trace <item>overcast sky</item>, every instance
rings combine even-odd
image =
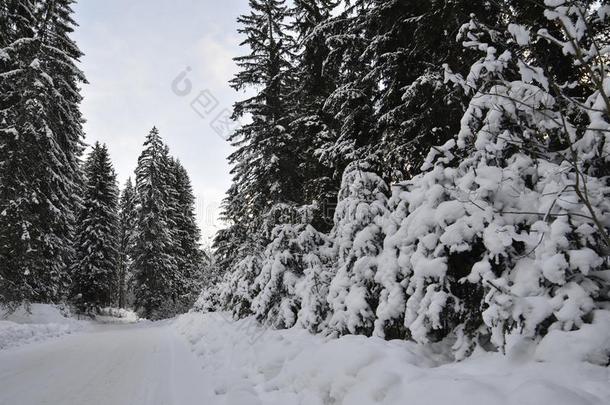
[[[99,141],[108,145],[121,185],[133,173],[145,137],[153,125],[157,126],[174,156],[179,158],[189,173],[197,199],[197,215],[204,234],[207,238],[214,233],[217,225],[218,206],[230,182],[226,158],[232,149],[223,138],[229,130],[223,119],[239,95],[226,84],[236,71],[232,58],[244,52],[239,46],[240,38],[236,32],[236,17],[247,11],[247,0],[80,0],[75,7],[75,18],[79,26],[73,36],[84,53],[81,66],[90,84],[84,86],[82,109],[86,121],[87,144]]]

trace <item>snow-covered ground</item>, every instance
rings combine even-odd
[[[144,405],[368,405],[386,404],[433,405],[457,404],[472,405],[605,405],[610,404],[610,372],[609,367],[573,360],[583,356],[587,334],[571,335],[572,343],[564,347],[565,357],[556,356],[557,344],[564,344],[570,340],[558,335],[544,345],[536,347],[515,339],[507,356],[480,352],[459,363],[449,362],[445,354],[410,342],[351,336],[330,340],[299,329],[268,330],[259,326],[252,318],[233,322],[226,314],[190,313],[169,321],[124,323],[132,314],[122,314],[123,322],[95,323],[64,318],[58,310],[47,307],[34,307],[32,314],[14,313],[9,321],[13,326],[49,328],[54,325],[78,328],[78,332],[43,341],[42,335],[34,339],[37,343],[25,344],[18,336],[21,346],[0,349],[0,405],[79,405],[83,404]],[[604,342],[592,338],[601,330],[589,333],[592,345]]]
[[[208,403],[202,400],[208,394],[201,382],[205,377],[196,359],[182,338],[178,335],[169,322],[141,322],[136,324],[93,324],[87,330],[60,338],[0,351],[0,405],[175,405],[199,405]]]
[[[204,374],[203,384],[217,396],[201,403],[240,405],[282,405],[286,404],[319,405],[335,404],[356,405],[388,404],[431,405],[453,404],[476,405],[537,405],[542,404],[565,405],[610,405],[610,373],[607,367],[569,360],[574,357],[563,358],[556,362],[543,362],[532,360],[539,356],[534,346],[521,342],[513,342],[509,357],[491,353],[476,353],[464,362],[448,363],[444,357],[411,342],[383,340],[358,336],[348,336],[338,339],[327,339],[296,329],[278,331],[261,329],[251,318],[235,322],[228,319],[228,315],[191,313],[178,318],[174,325],[184,336],[200,359]]]
[[[69,316],[69,314],[58,307],[50,305],[38,304],[32,304],[28,311],[23,306],[10,313],[0,307],[0,350],[25,344],[48,339],[72,333],[82,329],[87,326],[87,322],[77,320]]]
[[[137,315],[132,311],[114,308],[103,308],[100,314],[96,316],[94,321],[88,317],[81,317],[73,316],[67,308],[51,305],[34,303],[27,309],[23,306],[14,311],[10,312],[0,306],[0,350],[46,340],[68,334],[89,329],[98,323],[135,323],[139,321]]]

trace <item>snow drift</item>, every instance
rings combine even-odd
[[[334,404],[366,405],[381,404],[404,404],[417,405],[446,403],[476,405],[502,404],[521,405],[548,403],[563,405],[583,405],[606,404],[610,399],[610,388],[607,383],[607,368],[582,362],[556,363],[534,362],[521,354],[535,348],[523,340],[513,342],[507,356],[479,351],[461,363],[447,363],[448,359],[439,352],[412,342],[349,335],[334,340],[313,335],[303,329],[272,330],[263,328],[251,317],[233,322],[228,313],[189,313],[178,318],[173,326],[186,338],[194,353],[200,356],[206,384],[213,390],[219,404],[243,405],[302,404],[311,405]]]
[[[9,313],[0,307],[0,350],[6,348],[19,346],[24,344],[36,342],[72,333],[81,329],[85,326],[85,321],[79,321],[69,316],[69,312],[57,306],[44,304],[31,304],[29,310],[22,306],[13,312]]]

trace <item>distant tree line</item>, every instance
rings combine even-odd
[[[8,0],[0,2],[0,304],[12,308],[25,302],[54,303],[71,300],[83,309],[131,303],[147,317],[160,318],[188,309],[200,288],[203,255],[199,247],[199,230],[195,222],[194,199],[188,175],[181,163],[172,157],[154,128],[148,136],[138,163],[135,188],[129,181],[120,197],[107,147],[96,143],[83,163],[81,159],[85,149],[79,88],[87,80],[75,65],[82,53],[70,38],[74,26],[72,0]]]

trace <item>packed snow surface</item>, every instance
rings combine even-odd
[[[198,405],[205,404],[206,391],[201,383],[205,378],[196,359],[184,341],[167,322],[141,322],[136,324],[94,324],[88,329],[82,332],[43,342],[0,351],[0,405]]]
[[[610,374],[607,367],[577,360],[590,351],[586,345],[600,344],[597,331],[580,330],[577,335],[555,334],[537,347],[520,338],[509,339],[510,355],[477,352],[465,361],[454,363],[438,351],[406,341],[390,341],[353,335],[335,339],[312,335],[302,329],[274,330],[263,328],[251,318],[233,322],[227,314],[189,313],[171,321],[103,324],[90,323],[79,332],[54,339],[0,350],[0,405],[39,405],[44,404],[87,405],[288,405],[375,405],[379,404],[442,405],[449,403],[459,405],[539,405],[595,405],[610,404]],[[571,343],[570,350],[555,362],[557,346]],[[37,317],[15,313],[12,319],[23,322]],[[54,320],[48,313],[35,321]],[[77,321],[67,319],[67,325]]]

